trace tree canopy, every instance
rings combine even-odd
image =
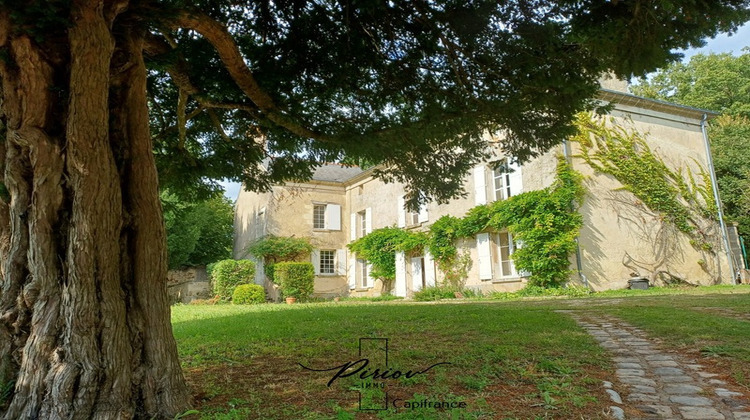
[[[728,219],[739,224],[740,233],[746,237],[750,237],[750,49],[746,47],[743,54],[736,56],[727,53],[719,54],[700,54],[692,57],[688,63],[676,63],[666,67],[647,79],[643,79],[631,88],[636,94],[720,112],[721,116],[713,121],[709,129],[709,135],[719,190],[725,213]]]
[[[251,189],[262,189],[280,180],[308,177],[314,164],[345,158],[383,164],[379,177],[406,183],[410,206],[426,196],[441,202],[459,195],[462,175],[485,154],[484,130],[503,132],[505,151],[523,160],[542,152],[574,132],[571,122],[577,112],[592,108],[599,77],[607,71],[623,78],[651,71],[680,56],[671,49],[703,45],[705,37],[732,30],[748,18],[747,1],[729,0],[694,3],[643,1],[544,2],[540,1],[416,2],[365,1],[329,2],[292,1],[239,3],[226,1],[169,2],[144,9],[150,28],[146,48],[151,68],[150,87],[158,160],[163,181],[178,185],[224,176],[243,183]]]
[[[174,194],[163,190],[161,197],[163,207],[167,238],[167,245],[168,265],[171,270],[185,266],[207,265],[231,257],[234,229],[233,205],[229,200],[219,193],[208,199],[203,200],[189,201],[182,200]]]

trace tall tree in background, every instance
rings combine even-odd
[[[592,106],[598,78],[606,71],[625,77],[650,71],[677,57],[669,50],[702,45],[702,38],[735,28],[748,19],[748,0],[718,0],[697,2],[627,1],[391,1],[379,0],[319,1],[294,0],[239,2],[228,0],[1,0],[0,5],[0,71],[4,141],[0,145],[1,179],[9,194],[0,205],[0,385],[13,388],[0,408],[3,418],[168,418],[188,408],[188,396],[171,331],[165,286],[167,265],[164,228],[157,185],[157,163],[164,181],[171,186],[203,184],[205,179],[227,177],[259,190],[283,179],[308,177],[317,162],[348,156],[386,165],[378,176],[406,183],[411,207],[426,196],[442,202],[460,193],[462,175],[484,155],[483,130],[502,130],[506,135],[505,150],[523,159],[544,151],[573,132],[573,115]],[[258,169],[264,159],[268,170]]]
[[[713,121],[709,129],[709,135],[720,194],[723,206],[727,219],[738,223],[740,232],[745,238],[750,238],[750,49],[746,47],[743,55],[735,56],[727,53],[692,56],[688,63],[675,63],[658,72],[649,79],[643,79],[631,88],[637,94],[719,112],[721,116]]]
[[[204,266],[220,260],[231,258],[234,229],[234,216],[232,202],[217,191],[211,198],[200,200],[187,200],[167,191],[160,193],[166,228],[168,269],[176,269],[186,266]]]

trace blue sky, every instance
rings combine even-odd
[[[744,25],[734,34],[730,36],[726,34],[719,35],[713,39],[708,39],[705,47],[697,49],[691,49],[682,51],[685,56],[682,61],[689,61],[691,56],[702,53],[704,54],[730,52],[736,55],[740,55],[743,47],[750,46],[750,23]],[[232,182],[219,182],[224,187],[226,196],[233,201],[237,199],[240,189],[240,184]]]

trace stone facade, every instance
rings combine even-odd
[[[211,297],[211,292],[210,283],[204,266],[190,267],[178,270],[169,270],[167,277],[168,296],[171,304],[178,303],[189,303],[193,300],[198,299],[207,299]]]
[[[408,213],[403,208],[404,185],[383,183],[366,171],[334,165],[322,166],[309,182],[276,186],[268,194],[241,191],[236,203],[234,258],[251,258],[245,251],[246,246],[265,235],[309,237],[316,249],[311,258],[317,269],[315,292],[317,296],[368,296],[383,293],[383,286],[379,280],[369,278],[367,263],[356,258],[346,247],[349,242],[379,228],[391,226],[424,230],[443,215],[462,216],[474,206],[528,191],[545,188],[554,181],[558,155],[565,155],[576,170],[585,175],[586,198],[580,210],[585,220],[579,237],[580,251],[571,258],[571,281],[584,283],[595,290],[624,288],[633,272],[657,282],[661,271],[695,284],[708,284],[731,281],[726,249],[719,242],[717,255],[711,262],[693,248],[686,237],[678,237],[667,245],[669,258],[663,260],[649,232],[657,230],[661,221],[651,215],[634,213],[627,203],[638,201],[611,176],[596,173],[577,155],[579,151],[576,143],[558,146],[509,173],[495,172],[489,162],[479,165],[465,177],[464,187],[468,196],[442,205],[429,203],[416,213]],[[709,163],[701,127],[704,111],[641,98],[615,90],[601,89],[601,100],[614,104],[609,123],[647,134],[651,148],[670,166],[709,169]],[[514,291],[526,286],[527,278],[514,269],[510,256],[516,244],[506,232],[484,232],[458,243],[459,251],[470,256],[466,287],[483,291]],[[401,252],[397,256],[397,276],[392,293],[407,297],[423,287],[440,283],[443,277],[430,255],[405,255]],[[262,261],[256,261],[259,266],[257,283],[269,285],[262,275]],[[492,160],[505,159],[498,151]],[[622,88],[614,82],[610,88]],[[321,213],[326,221],[317,220]],[[502,140],[488,136],[488,140]]]

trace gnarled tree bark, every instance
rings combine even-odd
[[[0,203],[0,390],[9,389],[5,401],[0,400],[0,419],[46,418],[170,418],[188,408],[188,392],[184,382],[171,329],[166,291],[166,250],[157,179],[149,128],[146,89],[146,70],[142,56],[144,30],[123,11],[127,2],[72,1],[70,26],[65,37],[50,36],[40,43],[13,24],[7,11],[0,10],[0,44],[9,59],[0,61],[2,118],[7,135],[0,145],[2,179],[10,197]]]

